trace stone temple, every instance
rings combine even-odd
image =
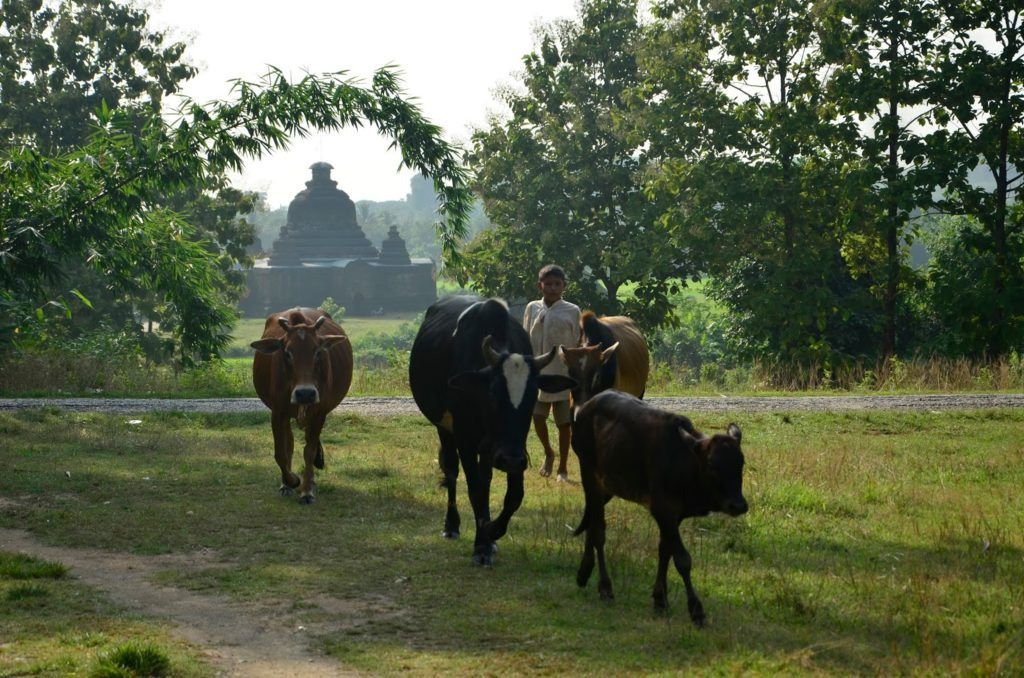
[[[294,306],[316,307],[328,296],[344,308],[347,315],[364,316],[387,312],[423,310],[436,299],[435,267],[431,259],[411,259],[395,225],[378,249],[368,240],[357,221],[355,204],[330,176],[333,166],[323,161],[311,165],[312,178],[295,197],[288,208],[287,220],[267,259],[257,259],[247,278],[247,293],[239,303],[240,308],[248,317],[259,317]]]

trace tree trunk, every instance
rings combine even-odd
[[[899,148],[898,88],[896,73],[896,64],[898,57],[898,43],[895,36],[891,36],[889,46],[889,68],[890,88],[889,111],[887,188],[888,192],[886,220],[884,232],[886,247],[886,280],[883,302],[884,325],[882,347],[882,358],[886,364],[895,353],[896,347],[896,307],[899,279],[899,208],[896,198],[896,184],[899,180],[898,152]]]

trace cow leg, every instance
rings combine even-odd
[[[673,517],[668,511],[651,509],[659,526],[661,537],[659,548],[659,568],[654,590],[655,608],[664,609],[667,590],[666,576],[668,555],[671,555],[677,570],[683,579],[686,588],[688,609],[691,620],[698,628],[703,627],[705,620],[705,613],[701,602],[693,586],[691,577],[692,559],[681,540],[678,529],[679,520]],[[662,601],[662,606],[658,606],[659,584]]]
[[[460,535],[460,516],[457,508],[456,493],[459,470],[459,458],[454,437],[450,432],[438,427],[438,434],[440,442],[439,455],[439,465],[443,474],[443,483],[447,491],[447,508],[444,525],[443,536],[449,539],[457,539]]]
[[[658,613],[664,611],[667,607],[667,569],[672,556],[672,543],[662,534],[659,540],[659,558],[656,576],[652,595],[655,609]]]
[[[287,412],[280,414],[276,412],[272,414],[272,426],[275,450],[275,459],[281,471],[282,483],[279,490],[282,495],[291,494],[294,488],[300,485],[300,479],[291,469],[294,441],[291,427],[290,418]]]
[[[476,531],[474,543],[473,563],[482,566],[489,566],[493,564],[493,545],[488,536],[489,531],[486,525],[490,522],[489,505],[489,481],[490,469],[488,464],[486,484],[482,466],[478,461],[475,448],[468,448],[460,443],[458,449],[466,480],[469,497],[474,513]]]
[[[581,464],[580,473],[585,495],[585,507],[584,514],[586,537],[583,557],[577,573],[577,584],[581,587],[586,585],[593,570],[595,553],[599,570],[598,593],[603,600],[612,600],[614,596],[611,582],[607,571],[604,552],[605,534],[605,505],[610,498],[600,488],[592,469]]]
[[[314,494],[315,483],[314,478],[314,471],[318,456],[322,458],[322,450],[320,440],[320,435],[326,419],[326,413],[317,413],[307,421],[305,430],[304,465],[300,487],[300,504],[313,504],[315,499]]]
[[[524,497],[524,475],[520,473],[507,473],[507,487],[502,510],[497,518],[489,524],[489,535],[492,543],[505,535],[512,516],[521,505]],[[492,548],[497,551],[496,543]]]

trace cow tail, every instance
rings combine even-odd
[[[583,515],[579,524],[573,532],[573,536],[578,536],[582,534],[587,529],[589,521],[587,508],[585,506]]]

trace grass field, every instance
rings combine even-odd
[[[418,316],[414,313],[408,313],[400,314],[396,313],[377,317],[344,317],[341,321],[341,325],[351,340],[356,341],[372,333],[391,334],[404,323],[411,321]],[[261,338],[265,323],[265,318],[244,318],[239,320],[232,332],[232,339],[223,355],[230,357],[251,357],[253,351],[250,346],[251,342]]]
[[[642,508],[617,500],[609,504],[609,564],[617,598],[610,605],[599,600],[594,585],[580,591],[573,580],[583,543],[568,533],[580,516],[582,491],[528,472],[525,503],[515,517],[493,570],[471,567],[471,515],[463,486],[458,497],[466,531],[457,543],[440,539],[445,498],[437,486],[434,430],[419,419],[331,418],[325,433],[327,469],[319,474],[318,502],[310,508],[279,496],[267,416],[146,415],[136,427],[117,417],[38,411],[0,416],[0,526],[26,528],[49,544],[146,554],[211,550],[228,565],[164,571],[160,582],[255,603],[289,601],[294,624],[320,629],[314,643],[346,666],[377,673],[505,675],[529,673],[864,674],[1020,674],[1024,669],[1024,442],[1024,411],[950,413],[735,415],[744,432],[750,514],[737,520],[718,516],[684,522],[683,538],[695,559],[694,580],[708,613],[709,627],[700,632],[689,624],[681,580],[670,572],[670,613],[658,617],[650,608],[658,532]],[[0,675],[81,673],[108,646],[143,636],[167,647],[175,676],[204,672],[192,649],[177,646],[158,622],[126,617],[68,578],[33,580],[41,595],[11,594],[26,582],[6,577],[0,573]],[[348,602],[376,601],[390,611],[356,618],[311,604],[320,595]],[[704,430],[725,427],[724,417],[696,419]],[[492,506],[499,505],[503,482],[497,473]]]

